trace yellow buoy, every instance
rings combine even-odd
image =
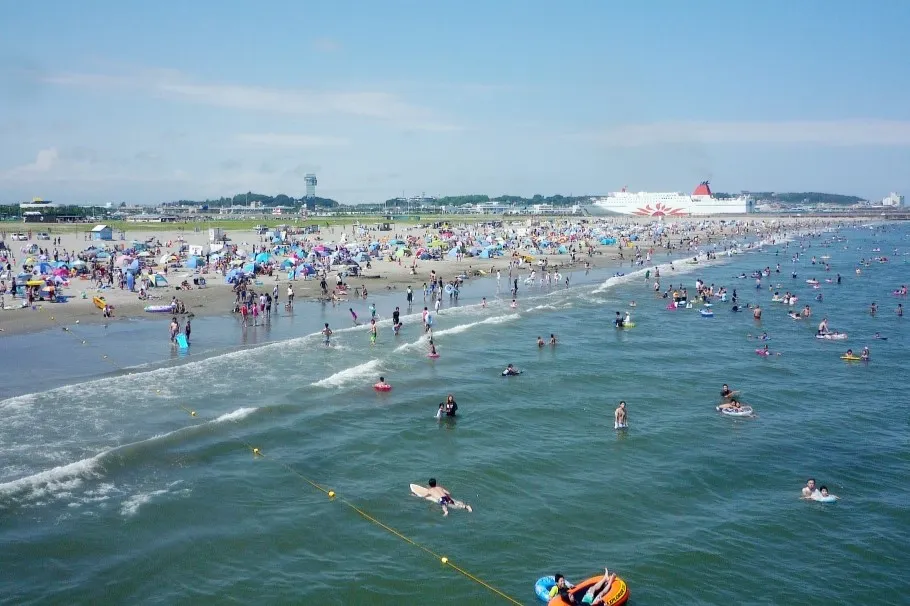
[[[191,416],[195,417],[197,413],[195,412],[197,411],[191,411]],[[254,449],[254,453],[255,451],[258,455],[258,449]]]
[[[441,560],[442,563],[445,564],[448,562],[448,558],[446,557],[442,557]]]
[[[335,493],[334,491],[330,491],[329,490],[328,495],[330,498],[334,498],[335,497]]]
[[[52,320],[55,320],[55,318],[56,317],[52,316],[51,315],[50,320],[54,321]]]
[[[253,448],[253,454],[255,455],[259,455],[261,454],[259,448]]]

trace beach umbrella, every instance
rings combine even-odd
[[[270,258],[270,257],[269,253],[265,252],[260,252],[262,253],[257,254],[255,258],[255,261],[261,263],[265,263],[269,262]]]

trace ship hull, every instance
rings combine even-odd
[[[675,217],[744,214],[751,212],[749,201],[743,198],[721,199],[706,197],[686,196],[653,198],[647,197],[630,196],[625,199],[610,198],[594,201],[594,207],[606,212],[624,215],[660,217]]]

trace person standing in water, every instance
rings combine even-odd
[[[179,323],[175,315],[170,325],[170,339],[172,342],[175,341],[176,337],[180,330]]]
[[[324,336],[324,343],[326,346],[330,345],[330,338],[333,333],[329,326],[326,322],[324,325],[324,329],[321,331]]]
[[[371,345],[375,345],[378,336],[378,332],[376,323],[376,319],[371,319],[370,328],[370,339]]]
[[[618,429],[627,427],[628,419],[625,401],[620,401],[619,406],[615,409],[614,414],[614,428]]]
[[[358,318],[357,314],[354,312],[353,308],[349,308],[349,311],[352,317],[354,325],[359,325]]]
[[[191,328],[191,320],[188,318],[185,325],[184,330],[185,337],[188,344],[190,342]]]

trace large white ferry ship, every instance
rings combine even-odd
[[[698,185],[691,195],[675,192],[628,192],[625,187],[619,192],[613,192],[606,197],[593,200],[594,206],[607,212],[630,215],[659,217],[666,216],[678,217],[687,216],[725,214],[745,214],[753,211],[753,201],[745,196],[739,196],[731,198],[716,198],[711,192],[709,182],[705,181]]]

